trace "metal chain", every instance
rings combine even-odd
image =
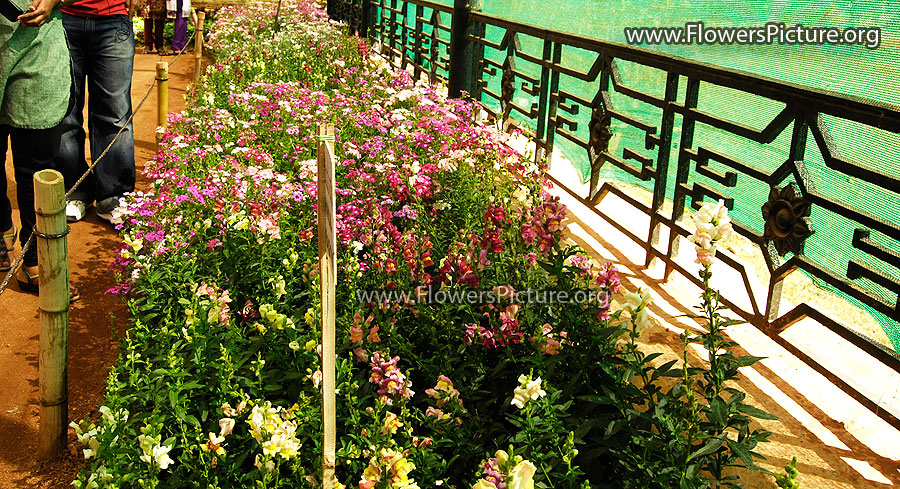
[[[154,79],[144,94],[141,100],[126,122],[120,129],[113,139],[96,160],[91,163],[89,167],[64,196],[67,201],[69,197],[87,177],[99,163],[109,151],[112,146],[132,121],[135,115],[142,107],[152,90],[158,80]],[[0,297],[4,293],[12,277],[18,270],[26,253],[35,242],[36,226],[31,235],[14,261],[0,285]],[[193,38],[195,33],[191,33],[183,48],[178,53],[170,65],[171,67],[177,62],[179,57],[183,54]],[[5,242],[1,245],[6,246]]]

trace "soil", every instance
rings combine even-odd
[[[68,488],[84,461],[73,432],[69,430],[68,450],[56,458],[41,462],[36,459],[39,420],[38,359],[40,329],[37,296],[22,292],[13,279],[0,299],[0,315],[3,319],[0,347],[0,374],[4,379],[0,384],[0,488]],[[83,221],[72,224],[68,239],[70,280],[80,291],[81,299],[71,305],[69,318],[68,369],[69,391],[69,420],[78,420],[95,413],[103,395],[110,367],[117,357],[119,340],[127,326],[128,314],[119,296],[104,293],[116,280],[109,266],[121,242],[112,226],[97,217],[92,207]],[[138,105],[156,76],[156,61],[170,62],[169,93],[169,112],[183,110],[185,90],[193,77],[194,59],[189,52],[178,58],[139,54],[135,56],[132,83],[132,98],[134,108],[135,158],[138,170],[137,190],[145,189],[147,183],[142,174],[143,163],[154,155],[156,147],[157,97],[155,87],[139,110]],[[13,206],[13,222],[19,225],[11,156],[8,152],[5,163],[10,189],[8,193]]]

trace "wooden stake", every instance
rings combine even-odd
[[[197,12],[197,21],[195,27],[195,47],[194,49],[195,65],[193,80],[194,83],[200,82],[199,81],[201,73],[202,63],[203,35],[205,16],[205,11],[201,10]]]
[[[168,83],[169,75],[167,62],[156,62],[157,75],[156,79],[158,83],[158,122],[156,136],[157,146],[162,138],[162,134],[158,129],[166,126],[167,121],[168,107]]]
[[[317,126],[318,192],[318,237],[321,289],[322,363],[323,428],[322,477],[323,489],[332,489],[334,485],[335,451],[336,441],[335,348],[335,315],[336,257],[335,207],[334,161],[334,126],[329,124]]]
[[[43,170],[34,174],[36,224],[38,232],[36,242],[39,264],[39,311],[41,329],[40,338],[39,365],[40,417],[38,455],[42,459],[48,459],[61,452],[66,446],[68,418],[67,363],[69,291],[67,252],[64,179],[60,173],[54,170]]]

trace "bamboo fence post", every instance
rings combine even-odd
[[[156,134],[157,146],[162,138],[162,132],[160,128],[164,128],[167,122],[168,106],[168,84],[169,74],[167,62],[156,62],[158,89],[157,99],[158,103],[158,122]]]
[[[318,240],[321,286],[322,366],[323,425],[322,479],[323,489],[332,489],[334,485],[335,451],[336,441],[335,350],[335,290],[337,277],[336,270],[335,201],[334,166],[334,126],[321,124],[317,128],[318,192]]]
[[[197,21],[195,27],[195,46],[194,50],[195,64],[193,82],[195,83],[199,82],[201,73],[202,61],[203,39],[203,35],[205,16],[205,11],[200,9],[197,13]]]
[[[39,364],[40,418],[38,454],[41,459],[47,459],[61,452],[66,445],[68,417],[67,360],[69,293],[69,274],[67,258],[67,227],[65,213],[65,192],[64,179],[58,171],[47,169],[34,174],[36,226],[37,231],[36,240],[39,263],[39,311],[41,329],[40,336]]]

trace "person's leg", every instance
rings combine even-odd
[[[187,41],[187,22],[183,15],[183,9],[184,7],[183,0],[177,0],[176,5],[176,11],[174,23],[174,35],[172,43],[172,49],[177,52],[183,50]]]
[[[62,131],[62,122],[55,127],[47,129],[24,129],[10,128],[10,138],[17,189],[17,201],[19,208],[21,228],[19,237],[22,248],[31,236],[35,221],[33,176],[38,171],[55,168],[55,158]],[[34,243],[25,253],[16,277],[21,291],[38,293],[39,277],[37,245]],[[80,296],[78,289],[69,285],[69,302],[78,300]]]
[[[131,30],[131,22],[124,14],[95,19],[94,43],[92,48],[90,69],[87,74],[89,97],[89,128],[92,158],[97,159],[105,148],[119,135],[109,151],[94,169],[96,183],[97,213],[107,213],[109,209],[101,209],[103,201],[134,190],[136,174],[134,156],[134,137],[130,117],[132,113],[131,85],[134,51],[134,37]]]
[[[35,224],[34,193],[33,175],[40,170],[55,168],[56,150],[59,146],[61,127],[57,126],[49,129],[24,129],[12,128],[10,132],[10,138],[17,191],[17,201],[19,209],[21,228],[19,235],[20,243],[23,247],[31,235]],[[37,247],[33,245],[24,255],[23,265],[27,267],[37,267]]]
[[[14,228],[12,220],[12,211],[11,204],[7,195],[7,183],[5,163],[10,126],[0,125],[0,231],[3,235],[3,241],[0,245],[0,270],[4,271],[8,271],[12,261],[8,251],[13,248]],[[13,233],[8,239],[5,235]]]
[[[62,13],[63,21],[72,62],[73,82],[72,100],[69,113],[65,117],[60,126],[61,135],[57,158],[57,168],[64,176],[67,192],[88,168],[85,158],[85,131],[83,127],[83,110],[85,98],[85,72],[86,57],[89,53],[91,33],[91,24],[89,19]],[[94,199],[94,180],[92,174],[86,179],[70,197],[71,200],[80,200],[90,204]]]
[[[10,127],[9,126],[0,124],[0,163],[3,163],[0,166],[0,180],[0,230],[6,231],[13,227],[12,218],[12,213],[11,204],[7,195],[7,184],[5,164]]]
[[[155,39],[155,43],[157,51],[163,56],[166,52],[164,45],[164,32],[166,20],[165,18],[154,19],[155,28],[154,31]]]
[[[153,38],[153,21],[150,17],[145,17],[143,21],[144,29],[144,54],[148,54],[150,52],[154,49]]]

